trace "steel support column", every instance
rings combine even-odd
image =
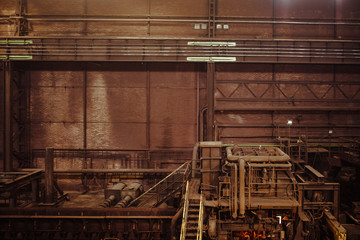
[[[53,173],[54,173],[53,169],[54,163],[54,149],[52,148],[46,148],[45,159],[45,202],[48,203],[52,203],[53,201],[53,192],[54,181],[54,177]]]
[[[36,179],[31,182],[32,184],[32,202],[37,202],[39,198],[38,195],[39,197],[39,181],[40,180]]]
[[[214,97],[215,77],[215,63],[207,63],[207,137],[206,141],[214,141],[214,120]]]
[[[214,38],[215,36],[216,25],[215,21],[216,13],[216,0],[208,0],[208,12],[209,10],[208,17],[208,37],[210,38]]]
[[[84,65],[83,80],[83,143],[84,155],[83,164],[82,168],[84,169],[88,168],[87,161],[87,151],[86,153],[87,145],[87,81],[88,83],[87,76],[87,64]],[[92,168],[92,161],[90,164],[90,168]]]
[[[12,171],[12,123],[11,119],[12,113],[11,111],[12,107],[11,98],[12,100],[11,91],[12,93],[11,84],[11,63],[9,62],[5,62],[4,65],[4,102],[3,100],[4,106],[4,134],[3,138],[4,142],[4,170],[7,171]]]

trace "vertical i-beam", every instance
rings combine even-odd
[[[11,63],[8,61],[3,63],[4,69],[4,124],[4,134],[3,138],[4,142],[4,170],[7,171],[12,171],[12,134],[11,117],[12,115],[11,108],[12,110],[11,103],[12,96],[11,95],[12,91],[11,86]]]
[[[211,62],[210,62],[208,63],[207,64],[207,132],[207,141],[214,141],[213,124],[214,126],[214,97],[215,77],[215,63]]]
[[[53,174],[54,160],[54,149],[52,148],[46,148],[45,157],[45,202],[48,203],[52,203],[54,199],[53,198],[53,194],[54,178]]]

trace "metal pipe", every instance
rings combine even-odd
[[[120,202],[116,204],[115,208],[123,208],[127,206],[132,200],[132,197],[129,195],[128,195],[124,197]]]
[[[197,142],[194,147],[193,149],[192,162],[192,178],[195,178],[196,172],[195,173],[196,169],[197,155],[199,146],[199,142]]]
[[[52,148],[46,148],[45,157],[45,201],[46,203],[50,203],[53,202],[53,191],[54,175],[53,171],[54,165],[54,149]]]
[[[200,141],[204,141],[204,114],[206,114],[207,108],[203,108],[200,115]]]
[[[237,164],[235,163],[231,163],[227,161],[226,161],[223,167],[231,167],[230,175],[231,175],[234,173],[234,176],[230,176],[235,178],[234,179],[231,184],[232,188],[234,188],[234,191],[232,191],[232,195],[231,204],[233,211],[233,215],[231,216],[235,219],[237,218],[238,200],[237,195],[238,197],[238,191],[237,187],[238,183],[237,168]],[[233,168],[235,168],[234,172],[233,169]]]
[[[241,218],[245,217],[245,162],[243,159],[239,159],[239,213]]]
[[[238,207],[238,176],[237,164],[235,163],[231,163],[230,165],[234,167],[234,196],[233,203],[234,207],[233,214],[233,218],[236,219],[238,215],[237,213]]]
[[[261,168],[267,167],[276,168],[291,168],[292,164],[290,163],[279,164],[263,163],[257,163],[253,164],[254,163],[250,164],[252,168],[260,167]]]
[[[105,208],[110,206],[110,204],[111,206],[116,197],[113,195],[112,195],[106,199],[103,203],[102,203],[98,205]]]
[[[250,155],[245,156],[233,155],[232,151],[233,149],[233,147],[227,147],[226,150],[227,155],[227,159],[232,162],[239,161],[237,160],[242,159],[246,162],[250,162],[248,161],[255,162],[285,162],[291,159],[290,158],[290,157],[278,148],[275,148],[276,151],[278,155],[276,156],[248,156]]]

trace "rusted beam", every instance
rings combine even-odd
[[[65,216],[74,217],[89,217],[93,216],[106,217],[128,217],[133,218],[145,216],[145,217],[149,217],[160,216],[158,217],[167,216],[174,216],[176,212],[176,209],[160,208],[122,208],[110,209],[112,208],[56,208],[48,208],[45,213],[43,207],[24,208],[19,209],[17,208],[4,208],[0,208],[0,218],[13,215],[24,216],[53,216],[57,217],[60,216],[67,217]]]
[[[0,219],[100,219],[150,219],[171,219],[174,217],[172,216],[74,216],[54,215],[55,216],[38,215],[0,215]]]
[[[132,174],[141,173],[155,173],[153,174],[159,173],[163,173],[165,174],[170,173],[175,169],[68,169],[70,170],[64,169],[58,169],[54,170],[54,173],[134,173]]]
[[[214,98],[215,78],[215,63],[207,63],[207,137],[206,141],[212,141],[216,139],[213,139],[214,135],[213,131],[214,123]]]
[[[5,81],[4,88],[4,137],[4,170],[7,171],[12,171],[13,166],[12,163],[12,123],[11,119],[12,113],[11,111],[12,107],[12,103],[11,99],[12,99],[11,76],[11,63],[8,61],[4,63],[4,83]]]
[[[217,107],[213,110],[218,111],[256,111],[254,112],[261,111],[299,111],[320,112],[328,111],[332,112],[339,112],[346,111],[344,112],[353,111],[360,111],[360,107],[338,107],[316,106],[268,106],[264,106],[244,107],[241,106],[237,107]]]
[[[46,148],[45,167],[45,201],[46,203],[50,203],[53,202],[53,196],[54,190],[53,192],[54,182],[54,149],[52,148]]]

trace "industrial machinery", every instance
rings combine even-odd
[[[126,207],[129,203],[140,195],[143,191],[143,187],[140,183],[134,182],[127,186],[123,183],[118,183],[114,185],[109,188],[105,189],[104,193],[105,195],[105,201],[98,206],[104,207],[111,207],[115,206],[117,208],[122,208]]]
[[[337,221],[338,211],[339,185],[335,183],[328,183],[324,181],[324,176],[309,165],[304,166],[305,172],[293,172],[290,157],[278,148],[274,147],[246,147],[231,145],[224,145],[220,142],[201,142],[195,146],[194,152],[192,177],[187,185],[184,196],[184,208],[180,239],[234,239],[238,240],[261,239],[326,239],[326,233],[330,239],[346,239],[346,232]],[[320,229],[320,223],[325,223],[326,229]]]
[[[112,175],[113,181],[107,181],[108,188],[104,189],[104,197],[97,193],[102,193],[102,189],[88,194],[73,194],[65,201],[66,194],[60,194],[61,198],[52,198],[56,181],[51,181],[53,170],[48,165],[53,162],[53,158],[46,157],[45,175],[42,170],[13,173],[16,178],[6,174],[0,187],[3,204],[8,204],[9,208],[3,208],[0,217],[0,239],[171,239],[187,239],[252,240],[256,239],[287,240],[299,239],[306,240],[328,239],[345,240],[347,235],[345,228],[339,222],[339,196],[340,184],[327,181],[325,176],[304,161],[294,164],[293,160],[279,148],[272,146],[246,146],[227,144],[220,142],[199,142],[194,147],[191,162],[185,162],[162,178],[147,184],[148,179],[121,179],[116,175]],[[44,203],[38,200],[44,174]],[[23,198],[21,194],[23,190],[31,191],[31,199]],[[84,214],[88,209],[92,210],[89,215]],[[78,208],[79,204],[87,203],[82,208]],[[128,169],[112,170],[126,172]],[[48,155],[53,156],[52,151],[47,151]],[[140,169],[144,174],[149,172]]]
[[[108,188],[106,188],[104,192],[105,197],[105,201],[103,203],[99,204],[99,206],[104,207],[109,207],[115,204],[120,201],[121,197],[122,199],[121,194],[122,190],[126,187],[126,184],[122,183],[118,183]]]
[[[126,207],[129,203],[140,195],[143,191],[143,186],[139,183],[135,182],[133,183],[132,183],[124,189],[121,192],[121,201],[117,203],[115,207],[117,208],[121,208]]]

